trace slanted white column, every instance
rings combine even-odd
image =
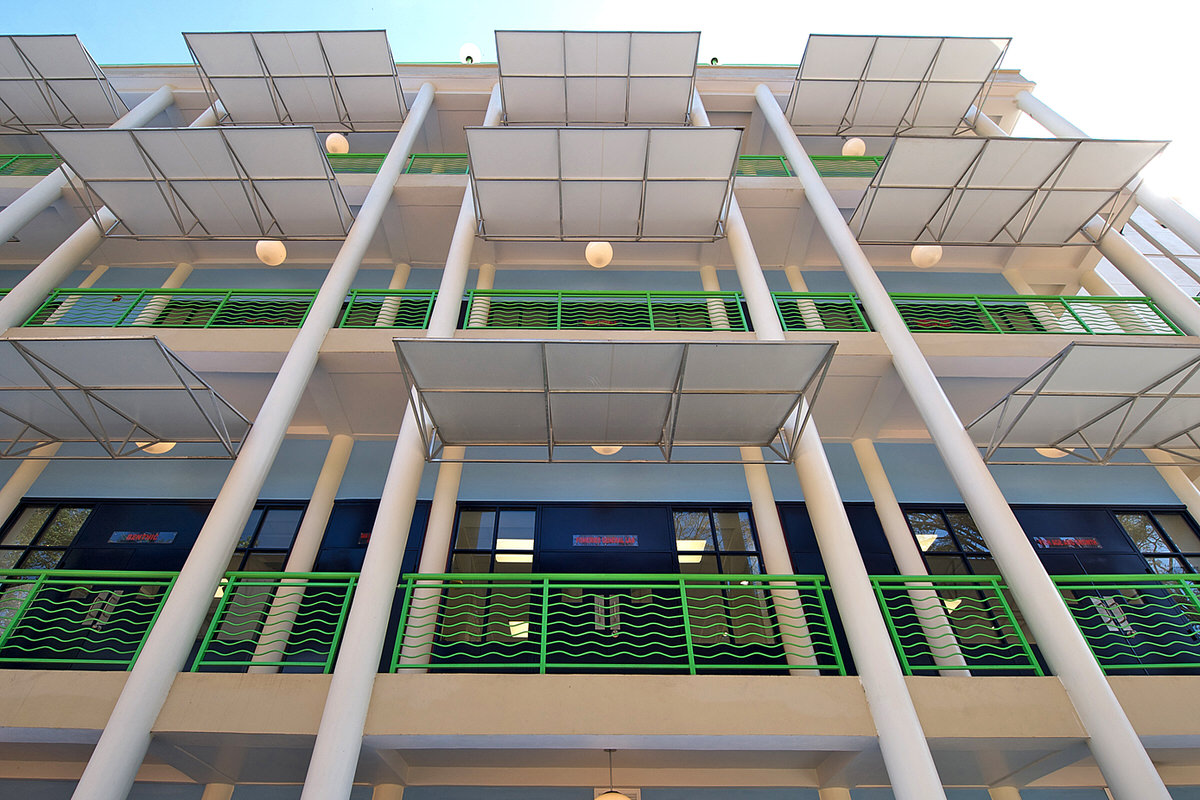
[[[347,800],[352,786],[371,694],[382,651],[391,608],[396,591],[408,531],[425,461],[422,433],[410,403],[407,408],[385,482],[359,582],[348,618],[301,796],[302,800]],[[471,256],[476,224],[471,190],[468,182],[427,332],[429,338],[451,338],[454,333]],[[500,113],[499,84],[495,85],[483,124],[498,125]]]
[[[802,432],[796,452],[795,465],[831,587],[878,734],[881,751],[897,800],[944,800],[945,794],[868,576],[814,421],[810,419]],[[731,199],[726,229],[740,283],[759,340],[780,341],[785,337],[736,197]],[[698,125],[709,124],[699,93],[693,93],[693,122]],[[812,167],[805,154],[804,163]]]
[[[1155,468],[1158,472],[1195,520],[1200,521],[1200,489],[1187,476],[1181,467],[1170,465],[1171,457],[1165,453],[1153,450],[1143,451],[1149,460],[1162,465]]]
[[[64,164],[41,180],[0,212],[0,242],[6,242],[31,220],[59,199],[74,173]],[[171,87],[162,86],[111,125],[109,129],[125,129],[143,127],[175,101]]]
[[[1197,252],[1200,253],[1200,220],[1174,201],[1156,191],[1143,181],[1132,184],[1135,201]],[[1029,92],[1023,89],[1015,95],[1015,101],[1018,107],[1056,137],[1065,138],[1090,138],[1086,133],[1066,120]]]
[[[155,295],[146,305],[136,318],[133,324],[139,326],[152,325],[171,299],[171,295]],[[160,288],[165,289],[177,289],[183,286],[194,269],[191,263],[181,262],[176,266]]]
[[[476,328],[487,328],[490,314],[491,296],[477,295],[472,300],[470,316],[467,323],[467,327]],[[476,292],[489,292],[494,288],[495,264],[484,263],[479,265],[477,276],[476,287]]]
[[[770,88],[760,84],[755,92],[764,116],[805,190],[806,197],[849,278],[893,358],[894,367],[912,399],[1037,640],[1070,697],[1090,737],[1089,746],[1106,779],[1120,800],[1169,800],[1169,794],[1074,621],[924,357],[786,119]]]
[[[49,293],[56,288],[91,255],[103,241],[104,233],[120,220],[104,206],[97,210],[95,217],[87,220],[57,248],[0,300],[0,332],[20,325],[39,307]],[[189,127],[210,127],[216,124],[217,113],[215,105],[204,112]]]
[[[63,301],[55,311],[48,316],[45,324],[50,325],[56,325],[76,303],[78,297],[69,297]],[[88,275],[80,283],[78,288],[84,289],[93,287],[96,282],[108,271],[108,265],[96,265]]]
[[[795,302],[807,330],[824,330],[825,326],[814,301],[805,299],[800,299]],[[786,265],[784,270],[790,289],[794,292],[809,292],[808,288],[799,266],[795,265]]]
[[[1009,786],[988,787],[990,800],[1021,800],[1021,796],[1019,790],[1015,787]]]
[[[1049,332],[1064,332],[1063,324],[1053,308],[1044,303],[1032,302],[1028,304],[1030,309],[1039,322]],[[1002,275],[1014,290],[1020,295],[1032,296],[1036,294],[1031,286],[1021,273],[1016,268],[1007,268],[1002,271]]]
[[[206,784],[201,799],[202,800],[231,800],[236,786],[228,784]]]
[[[382,304],[374,327],[391,327],[395,326],[402,298],[396,297],[387,297]],[[387,290],[392,291],[400,291],[404,289],[410,276],[411,266],[405,263],[396,263]]]
[[[390,206],[395,185],[434,98],[433,85],[423,84],[349,231],[304,322],[300,328],[193,547],[132,670],[73,796],[74,800],[124,800],[151,741],[151,729],[178,672],[182,668],[217,587],[272,464],[317,361],[322,342],[340,314],[344,299],[386,209]]]
[[[353,437],[346,434],[337,434],[333,436],[283,571],[287,573],[308,572],[313,570],[325,530],[354,445]],[[252,662],[276,662],[281,661],[305,592],[305,579],[288,580],[293,586],[280,587],[272,601]],[[247,669],[249,673],[271,674],[279,671],[278,664],[254,664]]]
[[[61,446],[57,441],[32,450],[31,455],[41,456],[41,458],[24,459],[0,490],[0,523],[7,519],[14,511],[49,463],[49,458],[53,456]]]
[[[1116,296],[1120,294],[1104,277],[1100,275],[1093,269],[1086,272],[1080,275],[1080,284],[1090,295],[1097,296]]]
[[[706,301],[707,311],[712,330],[730,330],[731,326],[723,300],[719,298],[713,298]],[[700,277],[703,290],[707,292],[721,292],[717,271],[714,265],[701,265],[700,270]]]

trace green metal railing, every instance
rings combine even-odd
[[[302,324],[316,295],[315,291],[274,290],[129,289],[71,289],[55,291],[25,322],[24,326],[119,327],[219,328],[228,327],[297,327]]]
[[[1200,666],[1200,575],[1092,575],[1088,576],[1057,576],[1053,579],[1076,623],[1100,665],[1108,673],[1119,673],[1134,670],[1194,670]]]
[[[871,580],[904,672],[909,675],[937,673],[949,670],[969,670],[973,673],[996,673],[1044,674],[1006,596],[1007,588],[999,576],[937,576],[873,576]]]
[[[193,672],[208,669],[225,670],[253,666],[301,668],[328,673],[332,668],[358,577],[357,573],[295,573],[244,572],[226,574],[218,591],[220,599],[191,668]]]
[[[814,155],[809,157],[821,177],[873,177],[884,161],[884,157],[862,156]]]
[[[436,291],[372,290],[356,290],[351,293],[338,327],[353,328],[387,327],[392,328],[426,328],[436,297]]]
[[[328,161],[333,172],[338,173],[357,173],[372,174],[377,173],[386,157],[386,153],[348,153],[344,154],[327,154]]]
[[[415,153],[410,155],[405,170],[405,174],[449,174],[456,175],[467,174],[469,170],[468,154],[462,153]]]
[[[786,157],[781,155],[740,155],[737,160],[736,175],[740,177],[790,177],[793,173],[789,170]]]
[[[631,292],[475,291],[469,293],[465,327],[471,329],[633,330],[678,331],[748,330],[739,292]]]
[[[62,162],[60,157],[55,154],[0,154],[0,176],[43,176],[48,175],[59,167]]]
[[[701,575],[563,575],[511,574],[407,575],[402,582],[403,603],[391,671],[430,668],[442,671],[520,671],[537,673],[587,671],[731,672],[806,670],[846,674],[833,629],[827,599],[828,589],[823,576]]]
[[[56,570],[0,570],[0,663],[24,665],[59,665],[78,668],[101,666],[131,668],[178,574],[171,572],[99,572]]]
[[[832,331],[867,331],[871,329],[855,295],[848,293],[816,293],[776,292],[773,296],[776,309],[785,331],[825,330]]]

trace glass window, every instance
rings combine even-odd
[[[459,512],[457,534],[455,548],[467,550],[491,549],[495,520],[495,510],[482,510],[464,509]]]
[[[1151,572],[1158,574],[1180,574],[1190,572],[1181,558],[1169,557],[1147,556],[1146,560]]]
[[[0,568],[41,569],[53,569],[59,564],[90,514],[91,507],[45,504],[24,507],[0,538]]]
[[[1155,520],[1180,552],[1187,553],[1200,553],[1200,539],[1184,514],[1167,512],[1154,512]]]
[[[1130,536],[1138,550],[1144,553],[1165,552],[1171,552],[1171,548],[1165,537],[1154,523],[1149,513],[1116,513],[1117,520]]]
[[[459,510],[455,541],[450,568],[452,572],[476,572],[529,573],[533,568],[537,519],[537,510],[530,508],[465,508]]]
[[[955,551],[957,547],[953,539],[943,516],[940,512],[925,512],[908,512],[906,516],[916,539],[921,552],[932,552]]]
[[[715,522],[717,538],[721,551],[745,551],[754,552],[756,549],[750,521],[750,511],[715,511],[712,516]]]
[[[989,551],[978,528],[969,514],[964,512],[948,512],[946,516],[952,528],[961,550],[967,552],[987,553]]]
[[[260,508],[254,508],[251,513],[246,525],[239,539],[237,546],[238,549],[245,549],[250,547],[253,541],[255,532],[258,528],[264,513],[264,509]]]
[[[286,563],[286,554],[295,538],[305,510],[295,506],[273,505],[259,505],[253,510],[239,539],[237,549],[229,565],[230,571],[262,572],[282,571]]]
[[[64,551],[59,550],[30,549],[20,564],[20,569],[52,569],[58,565],[64,555]]]
[[[30,544],[52,512],[54,507],[46,506],[34,506],[25,508],[6,532],[1,543],[5,545],[26,545]]]
[[[676,554],[680,572],[690,574],[713,573],[747,574],[761,574],[762,570],[758,555],[750,511],[741,509],[705,509],[675,509],[672,513],[675,535]]]
[[[266,510],[264,519],[260,527],[255,544],[255,549],[267,549],[286,550],[290,547],[294,539],[303,516],[303,510],[298,508],[273,508]]]
[[[959,509],[947,510],[907,510],[905,514],[930,573],[949,575],[994,574],[995,570],[989,551],[975,522],[968,512]]]
[[[512,550],[533,552],[534,547],[534,537],[536,514],[535,510],[514,510],[506,509],[500,511],[496,546],[497,550]]]

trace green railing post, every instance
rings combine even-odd
[[[150,633],[153,629],[161,613],[166,600],[178,578],[178,573],[173,573],[164,589],[150,620],[147,624],[144,632],[127,667],[127,671],[131,670],[136,662],[141,652]]]
[[[3,174],[8,167],[13,164],[19,159],[20,155],[13,155],[6,161],[0,165],[0,174]],[[6,156],[0,156],[0,158],[4,158]]]
[[[693,675],[697,674],[695,655],[686,588],[686,579],[681,576],[678,580],[683,628],[689,674]]]
[[[1065,296],[1061,298],[1061,302],[1066,310],[1076,321],[1080,325],[1084,332],[1090,335],[1095,335],[1095,333],[1075,311],[1072,307],[1072,301]]]
[[[908,658],[907,649],[904,645],[895,625],[892,610],[889,604],[887,596],[883,592],[881,582],[872,576],[871,581],[887,627],[904,674],[910,676],[914,674]],[[907,590],[903,595],[908,598]],[[932,655],[932,644],[929,649]]]
[[[341,316],[334,327],[340,328],[345,327],[357,300],[358,290],[351,290],[348,296]]]
[[[975,303],[983,314],[985,319],[991,324],[996,333],[1004,333],[1003,329],[987,308],[981,297],[975,295],[974,299]]]
[[[123,327],[125,322],[134,309],[139,307],[146,294],[146,290],[141,290],[134,298],[132,302],[121,316],[111,327]]]
[[[847,675],[840,648],[837,643],[829,607],[826,596],[828,589],[825,584],[825,576],[816,576],[812,580],[824,624],[824,631],[828,640],[838,675]]]
[[[0,637],[0,651],[2,651],[12,633],[18,626],[24,615],[45,582],[48,573],[44,571],[36,577],[28,594],[24,598]]]
[[[46,314],[46,318],[41,321],[37,326],[46,326],[46,321],[52,312],[51,307],[58,298],[63,289],[54,289],[47,298],[22,324],[22,326],[32,326],[34,320],[38,318],[45,310]]]
[[[474,308],[475,296],[476,292],[473,290],[467,292],[467,306],[464,319],[464,329],[470,329],[472,326],[472,315]],[[486,327],[486,320],[484,327]]]
[[[224,295],[218,303],[216,307],[211,313],[208,320],[203,328],[207,329],[211,327],[219,317],[220,314],[232,296],[234,290],[227,290]]]
[[[655,309],[651,293],[647,291],[644,294],[649,323],[649,330],[653,332],[656,330],[655,316]]]
[[[999,601],[1005,615],[1019,640],[1022,649],[1033,668],[1037,676],[1043,676],[1044,672],[1036,658],[1025,634],[1006,598],[1003,591],[1006,586],[1001,584],[999,576],[991,576],[991,581],[995,594]]]
[[[398,620],[390,672],[394,673],[398,671],[403,644],[407,634],[408,618],[411,608],[411,602],[415,580],[412,574],[401,578],[404,589],[400,613]],[[436,635],[436,623],[437,609],[435,608],[434,631]],[[441,601],[439,597],[439,606]]]
[[[340,648],[340,643],[353,596],[357,585],[358,575],[353,575],[347,581],[342,604],[339,610],[338,619],[324,666],[324,675],[332,672],[336,656]],[[281,661],[286,655],[287,646],[290,642],[291,635],[289,632],[288,641],[284,641],[284,649],[281,655]],[[298,605],[297,612],[298,617],[299,611]]]
[[[236,583],[237,577],[236,573],[226,573],[221,584],[223,588],[221,597],[212,619],[199,648],[190,671],[197,672],[207,652],[211,641],[216,631],[223,622],[225,609],[233,593]]]
[[[547,669],[549,630],[549,608],[550,582],[548,577],[543,577],[541,583],[542,600],[541,605],[540,639],[539,648],[539,674],[545,674]]]

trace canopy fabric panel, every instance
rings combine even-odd
[[[947,244],[1056,245],[1087,242],[1076,234],[1098,213],[1109,223],[1117,212],[1121,189],[1166,146],[1165,142],[1080,139],[965,138],[897,137],[850,220],[851,228],[863,244],[908,244],[914,242]]]
[[[480,235],[483,239],[580,241],[603,240],[636,241],[713,241],[723,236],[742,131],[731,128],[543,128],[479,127],[466,129],[472,185]]]
[[[94,213],[104,204],[121,221],[108,235],[152,239],[200,238],[207,239],[341,239],[348,232],[353,217],[313,128],[300,127],[141,129],[88,131],[47,131],[44,135],[82,182],[79,192]]]
[[[1077,343],[1071,344],[967,427],[977,444],[986,449],[985,458],[991,463],[1051,463],[1043,459],[1029,460],[1028,448],[1052,448],[1068,453],[1055,463],[1114,463],[1123,452],[1133,450],[1158,451],[1169,461],[1192,464],[1200,461],[1200,345],[1105,345]]]
[[[992,78],[1011,40],[1003,38],[810,35],[787,106],[787,115],[798,133],[810,135],[865,135],[892,136],[904,134],[951,135],[969,127],[965,119],[972,105],[980,108]]]
[[[225,108],[226,121],[239,125],[283,124],[288,125],[312,125],[324,130],[369,131],[398,131],[407,112],[400,81],[385,30],[357,30],[353,31],[184,33],[211,100],[219,99]]]
[[[809,408],[833,356],[834,342],[788,342],[694,343],[664,342],[564,342],[400,339],[394,340],[409,395],[416,398],[429,460],[442,460],[443,447],[454,445],[489,448],[485,456],[467,452],[466,460],[501,461],[591,461],[591,445],[619,445],[624,449],[612,459],[682,463],[742,463],[741,454],[721,457],[711,451],[746,446],[768,448],[776,462],[790,462]],[[520,448],[535,448],[536,456],[521,455]],[[804,418],[789,428],[788,423],[797,412]]]
[[[53,458],[234,458],[252,424],[156,338],[124,338],[116,339],[0,339],[0,458],[50,457],[34,452],[40,447],[57,442],[66,445]],[[159,442],[173,442],[180,445],[168,454],[150,456],[144,449]]]
[[[553,124],[564,125],[645,124],[688,125],[691,107],[700,34],[692,32],[495,31],[504,120],[509,124]]]
[[[75,35],[34,35],[30,36],[0,36],[0,133],[32,134],[45,127],[70,127],[74,128],[109,127],[129,110]]]

